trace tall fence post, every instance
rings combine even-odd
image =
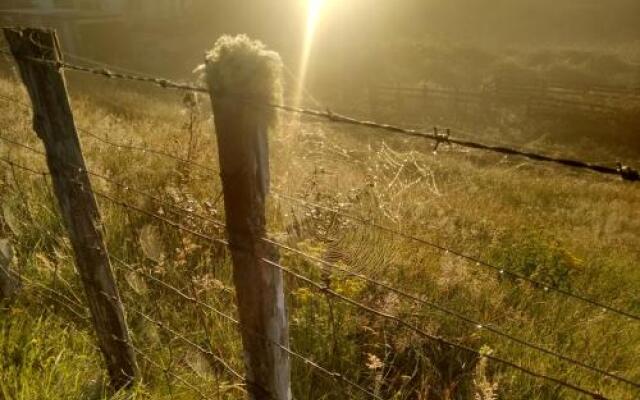
[[[263,240],[266,233],[265,203],[269,188],[268,130],[275,122],[277,113],[266,105],[281,100],[280,78],[282,66],[279,54],[265,50],[262,44],[241,35],[236,37],[225,36],[219,39],[214,48],[207,56],[205,70],[213,108],[225,205],[227,229],[233,262],[233,275],[236,292],[250,400],[290,400],[290,360],[281,346],[288,346],[288,325],[285,307],[282,271],[276,269],[262,259],[277,260],[276,250]]]
[[[32,102],[34,119],[33,128],[44,144],[47,162],[59,206],[75,255],[75,260],[84,288],[101,350],[104,356],[113,389],[119,389],[130,386],[133,382],[137,372],[135,355],[131,346],[122,306],[104,241],[100,215],[87,173],[67,93],[65,79],[59,67],[62,57],[57,36],[52,30],[4,28],[4,33]]]

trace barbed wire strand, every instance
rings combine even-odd
[[[152,154],[170,159],[184,164],[193,166],[206,171],[208,176],[216,178],[219,174],[219,170],[213,167],[207,166],[194,161],[183,158],[149,146],[139,146],[121,143],[111,140],[107,137],[93,133],[90,129],[80,126],[76,126],[77,130],[82,133],[110,146],[117,148],[140,152],[144,154]],[[26,103],[15,98],[0,94],[0,100],[5,100],[18,105],[26,110],[31,111],[32,108]]]
[[[351,220],[364,225],[425,245],[466,260],[477,266],[482,266],[496,271],[501,275],[505,275],[528,282],[535,288],[547,291],[553,291],[563,295],[583,302],[595,307],[615,313],[638,322],[640,322],[640,316],[631,313],[565,289],[546,283],[539,281],[522,274],[492,264],[488,262],[461,252],[410,234],[394,229],[359,216],[348,214],[330,207],[277,192],[273,192],[274,196],[290,201],[296,202],[310,208],[317,208]]]
[[[32,57],[15,55],[9,51],[0,50],[0,53],[7,54],[17,59],[28,61],[51,66],[58,69],[62,69],[86,73],[99,76],[110,79],[148,83],[166,89],[173,89],[180,90],[203,93],[208,93],[208,89],[192,84],[179,82],[163,78],[126,73],[113,71],[106,68],[96,68],[60,61],[49,60]]]
[[[347,214],[331,208],[290,196],[275,192],[274,195],[290,200],[305,203],[306,206],[320,208],[335,213],[339,215],[371,226],[430,246],[465,259],[495,270],[502,274],[527,281],[536,288],[545,290],[551,290],[571,297],[587,303],[593,306],[607,310],[634,320],[639,321],[640,317],[627,312],[560,288],[544,283],[538,281],[517,273],[487,263],[474,257],[469,256],[456,251],[392,229],[380,225],[364,219]],[[221,222],[205,218],[164,201],[147,193],[130,188],[125,184],[119,183],[99,174],[88,172],[92,175],[105,180],[111,183],[147,197],[159,203],[187,213],[191,216],[197,216],[201,219],[205,219],[219,226],[225,226]]]
[[[219,170],[196,162],[195,161],[186,159],[169,153],[146,146],[129,145],[115,142],[107,138],[96,134],[85,128],[78,127],[79,131],[101,142],[116,148],[138,151],[143,153],[148,153],[172,159],[181,163],[194,166],[206,171],[211,172],[210,176],[217,177],[215,174],[219,173]]]
[[[282,104],[258,104],[248,101],[256,106],[272,108],[292,113],[320,118],[331,122],[359,126],[417,137],[433,141],[438,145],[442,143],[454,144],[464,147],[507,155],[519,156],[536,161],[552,163],[572,168],[587,170],[602,174],[619,176],[624,180],[632,182],[640,181],[640,173],[631,167],[620,163],[617,168],[592,163],[584,161],[541,154],[530,151],[520,150],[510,147],[485,144],[469,140],[465,140],[452,137],[448,134],[430,133],[413,129],[404,128],[399,126],[371,121],[360,120],[356,118],[327,111],[322,111]],[[175,82],[163,78],[131,75],[113,72],[105,68],[93,68],[62,62],[25,57],[29,61],[50,65],[56,68],[62,68],[94,74],[110,78],[144,82],[154,84],[163,88],[184,90],[201,93],[209,93],[208,88]]]
[[[116,69],[121,68],[106,64],[96,61],[91,60],[78,56],[73,55],[68,53],[64,53],[67,55],[85,60],[90,61],[95,64],[100,65],[107,68]],[[305,89],[306,95],[314,102],[316,106],[322,107],[322,105],[314,96]],[[468,132],[464,132],[458,129],[452,129],[451,131],[458,133],[458,134],[463,133],[468,139],[472,134]],[[117,147],[126,147],[126,145],[119,144],[115,143],[108,143]],[[586,163],[595,164],[606,164],[598,161],[589,161]],[[294,79],[294,75],[288,68],[284,70]],[[613,164],[622,164],[618,161],[609,161],[606,163]],[[140,151],[149,150],[142,148],[138,149],[131,147],[130,150],[142,150]],[[161,155],[165,155],[169,157],[174,158],[171,154],[158,154]],[[25,107],[30,108],[29,106],[24,103],[20,103]],[[503,147],[507,145],[500,144],[500,147]],[[633,174],[633,170],[630,170],[629,173]],[[185,160],[181,160],[179,161],[185,162]],[[616,169],[620,169],[623,167],[619,167]]]
[[[638,171],[628,166],[621,165],[617,168],[572,159],[550,156],[503,146],[485,144],[469,140],[457,139],[445,134],[424,132],[419,130],[403,128],[398,126],[370,121],[361,120],[351,117],[334,113],[330,111],[321,111],[279,104],[270,104],[269,107],[293,113],[316,117],[335,122],[387,131],[430,140],[439,143],[455,144],[463,147],[488,151],[501,154],[518,156],[537,161],[553,163],[564,166],[587,170],[603,174],[620,176],[625,180],[635,182],[640,180],[640,175]]]
[[[617,381],[622,382],[640,388],[640,384],[614,374],[602,369],[585,363],[560,353],[522,339],[504,332],[492,326],[472,319],[466,316],[418,296],[396,288],[388,284],[351,271],[335,264],[311,255],[305,253],[299,250],[268,238],[264,238],[265,241],[288,252],[292,252],[326,266],[340,271],[367,282],[424,305],[428,306],[448,315],[456,318],[497,335],[510,340],[518,344],[554,357],[577,366],[606,376]],[[170,204],[144,192],[133,189],[132,191],[150,198],[160,203],[176,209],[183,214],[209,222],[219,227],[225,227],[224,223],[189,211],[174,204]],[[122,185],[98,174],[89,173],[118,185]],[[225,240],[219,240],[219,243],[226,245],[230,244]],[[190,234],[201,235],[197,231],[190,230]],[[109,198],[113,202],[120,202],[114,198]],[[139,211],[148,215],[148,211]],[[171,223],[169,220],[163,222]],[[199,238],[206,238],[202,236]],[[106,195],[102,194],[101,197]]]
[[[148,73],[133,69],[129,67],[116,66],[103,61],[96,60],[88,57],[79,55],[71,52],[65,49],[62,53],[64,58],[70,58],[80,62],[91,65],[97,68],[106,68],[106,69],[129,74],[133,75],[144,76],[149,76]]]
[[[206,400],[212,400],[212,398],[205,395],[199,388],[187,381],[187,380],[176,373],[154,361],[150,356],[131,343],[125,342],[130,347],[148,363],[165,374],[167,374],[173,377],[179,381],[184,385],[190,389],[197,393],[200,398]]]
[[[100,179],[115,186],[119,187],[126,192],[131,192],[148,198],[159,204],[170,208],[185,216],[198,217],[202,220],[213,223],[214,225],[224,227],[223,223],[200,215],[189,211],[173,203],[163,200],[160,198],[144,191],[135,188],[125,183],[114,180],[102,174],[97,173],[90,170],[78,167],[73,168],[78,168],[89,175]],[[41,156],[46,157],[44,152],[24,144],[5,137],[0,134],[0,140],[13,145],[17,146]],[[12,166],[23,167],[21,168],[34,174],[47,175],[51,175],[47,172],[41,172],[28,167],[24,167],[17,164],[8,159],[0,158],[0,161]]]
[[[71,64],[71,68],[63,66],[68,69],[87,68],[80,71],[103,76],[112,77],[117,79],[136,80],[155,84],[165,88],[164,81],[176,84],[167,87],[184,90],[206,90],[194,84],[186,84],[178,82],[173,82],[164,78],[154,77],[150,74],[125,67],[118,66],[75,54],[68,51],[62,51],[63,56],[93,65],[95,68],[87,67]],[[637,96],[639,90],[626,87],[612,87],[610,91],[606,88],[591,87],[586,90],[575,89],[567,87],[548,86],[543,88],[551,94],[581,94],[604,93],[616,97],[624,95]],[[392,87],[378,86],[376,90],[385,91],[414,92],[423,95],[425,91],[439,93],[476,96],[484,93],[491,94],[495,93],[496,87],[490,92],[477,92],[446,88],[412,87]],[[534,93],[539,94],[541,88],[515,84],[517,85],[501,86],[507,89],[508,93]],[[573,102],[587,106],[606,106],[606,104],[601,104],[575,101]],[[0,51],[6,55],[13,56],[9,47],[2,47]],[[285,72],[295,80],[299,80],[290,69],[285,67]],[[121,71],[123,76],[114,76],[111,71]],[[308,93],[308,94],[317,105],[321,104]],[[39,62],[47,61],[35,59]]]
[[[171,328],[166,323],[154,319],[133,307],[128,306],[126,311],[131,311],[147,320],[157,326],[161,329],[171,334],[175,337],[179,339],[184,343],[192,347],[201,353],[213,358],[216,361],[222,365],[224,369],[228,371],[229,373],[248,385],[255,385],[249,382],[245,377],[229,365],[227,361],[223,359],[211,351],[197,344],[182,334]],[[109,299],[113,301],[113,298],[104,292],[101,293]]]
[[[90,320],[89,315],[84,315],[74,307],[76,307],[82,310],[85,308],[82,305],[64,294],[36,281],[32,280],[21,274],[0,265],[0,269],[8,276],[12,276],[17,279],[20,285],[26,284],[28,286],[41,293],[41,296],[45,296],[51,300],[61,305],[81,320],[86,321]]]
[[[537,345],[501,331],[496,328],[468,317],[439,305],[385,283],[351,271],[338,265],[308,254],[279,242],[265,237],[263,240],[283,250],[295,253],[301,256],[365,281],[419,303],[423,304],[464,321],[465,322],[484,329],[497,335],[508,339],[514,342],[537,351],[550,355],[567,362],[575,365],[609,377],[615,380],[629,384],[636,387],[640,387],[640,384],[634,382],[604,370],[587,364],[562,354]],[[159,200],[154,197],[143,192],[136,191],[136,192],[153,199],[160,203],[178,210],[181,214],[199,219],[203,221],[211,223],[218,227],[226,227],[225,224],[217,220],[195,213],[173,204]]]

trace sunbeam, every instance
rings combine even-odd
[[[302,53],[301,54],[300,68],[298,74],[298,79],[294,98],[294,102],[297,106],[301,104],[305,86],[306,84],[309,62],[313,46],[317,26],[321,16],[323,7],[326,1],[327,0],[309,0],[308,5],[306,29]]]

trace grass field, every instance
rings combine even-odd
[[[278,129],[271,135],[273,190],[364,218],[470,255],[550,285],[576,292],[637,315],[640,311],[640,186],[608,177],[447,146],[434,155],[431,143],[368,130],[284,116]],[[269,204],[269,233],[294,247],[415,294],[505,332],[635,381],[640,381],[640,323],[500,274],[450,254],[361,224],[316,207],[310,208],[274,195]],[[209,399],[242,399],[245,386],[216,360],[217,356],[242,373],[241,343],[237,327],[213,313],[199,308],[147,277],[160,279],[224,312],[236,315],[228,251],[99,197],[110,253],[128,265],[113,262],[143,378],[131,399],[196,399],[200,390]],[[23,287],[15,299],[0,309],[0,400],[101,399],[108,396],[105,375],[73,263],[73,255],[53,199],[49,179],[0,163],[0,238],[12,248],[11,267],[23,276]],[[292,349],[388,399],[581,399],[575,392],[422,338],[404,328],[351,307],[288,276],[286,283]],[[216,169],[217,155],[208,102],[193,109],[184,105],[181,93],[126,89],[117,83],[70,82],[76,125],[112,142],[158,149]],[[318,264],[282,251],[281,263],[369,306],[394,314],[432,333],[593,390],[615,399],[637,399],[639,390],[545,355],[339,272],[323,272]],[[110,146],[81,131],[82,146],[90,170],[218,221],[224,219],[217,173],[152,154]],[[368,398],[293,360],[293,392],[296,399]],[[182,214],[99,178],[91,178],[94,189],[207,234],[221,237],[220,227]],[[0,99],[0,135],[41,149],[27,110]],[[37,170],[46,170],[42,157],[2,142],[0,156]],[[0,82],[0,93],[29,103],[19,85],[4,77]],[[607,148],[554,148],[550,151],[613,157]],[[212,354],[204,354],[165,329],[166,325]],[[167,324],[158,326],[144,316]]]

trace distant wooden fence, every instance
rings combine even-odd
[[[460,111],[464,107],[471,105],[496,104],[509,104],[525,107],[527,112],[541,111],[546,112],[563,112],[594,113],[605,116],[614,115],[623,112],[640,109],[640,88],[632,88],[593,86],[581,88],[542,84],[537,86],[499,81],[475,90],[455,88],[447,88],[424,85],[417,87],[389,86],[372,86],[368,87],[369,105],[370,111],[374,115],[379,111],[381,106],[392,104],[397,109],[401,109],[407,102],[422,103],[426,105],[438,100],[442,101],[455,111]]]

